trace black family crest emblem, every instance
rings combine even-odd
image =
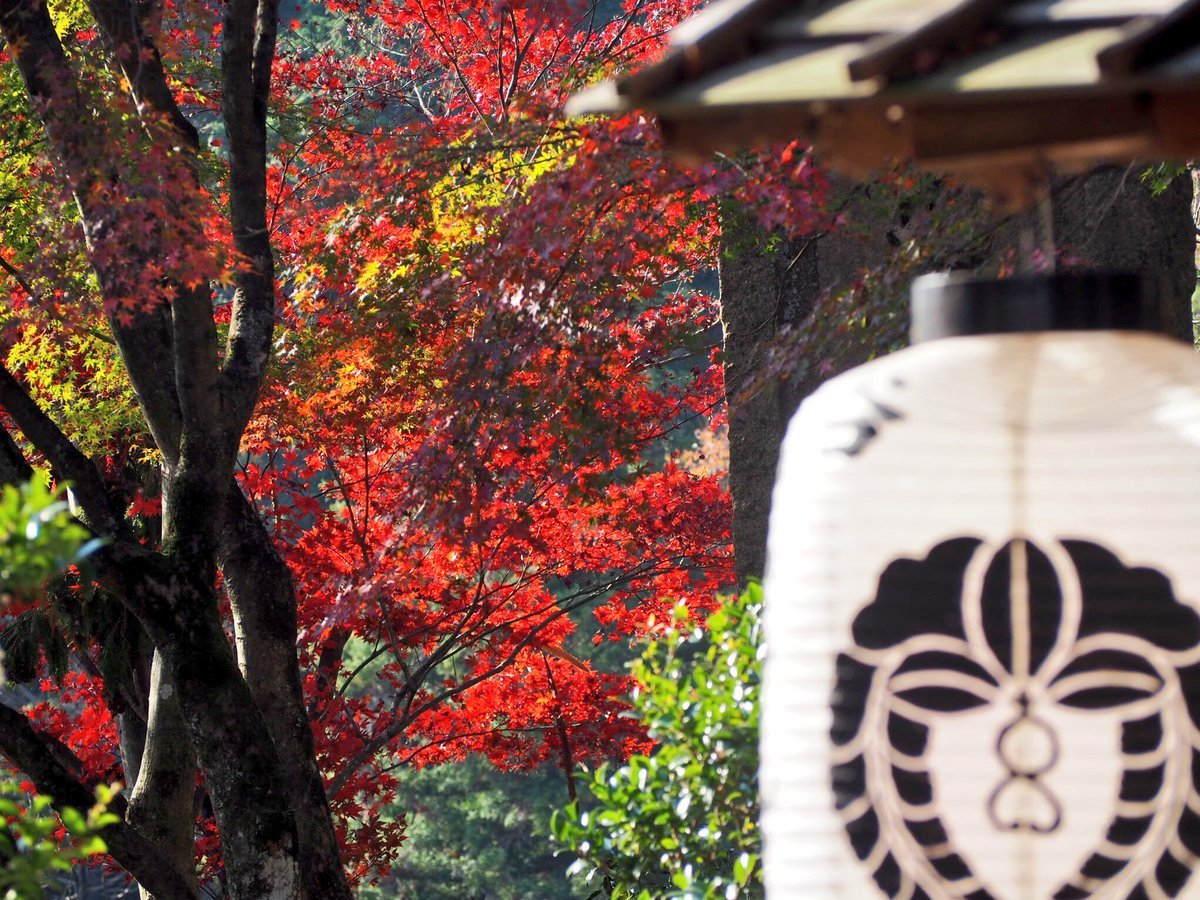
[[[963,537],[937,544],[925,559],[896,559],[882,573],[876,597],[852,622],[853,649],[839,656],[833,698],[833,797],[855,853],[887,897],[1022,900],[1026,898],[1154,898],[1179,896],[1200,859],[1200,615],[1177,599],[1168,577],[1153,569],[1126,566],[1111,552],[1093,542],[1066,540],[1038,544],[1019,538],[1000,545]]]

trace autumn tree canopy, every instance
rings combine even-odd
[[[647,746],[644,732],[620,713],[625,678],[595,669],[584,652],[591,643],[639,636],[667,621],[678,600],[702,613],[731,578],[727,498],[718,476],[679,465],[668,448],[721,416],[721,375],[710,337],[716,303],[696,277],[713,266],[719,204],[736,203],[770,227],[813,228],[824,184],[796,148],[692,171],[668,163],[644,118],[566,122],[558,112],[569,91],[660,51],[664,33],[695,5],[664,0],[531,0],[485,4],[456,0],[340,0],[278,7],[277,0],[1,0],[0,262],[3,278],[0,481],[44,478],[67,487],[80,519],[103,545],[44,591],[21,596],[1,618],[8,681],[37,688],[37,703],[0,705],[0,753],[40,791],[86,809],[94,783],[121,780],[129,787],[104,835],[113,860],[157,898],[196,897],[201,883],[220,884],[230,897],[337,898],[386,868],[400,849],[404,824],[382,815],[396,768],[481,754],[503,769],[621,757]]]

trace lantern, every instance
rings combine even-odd
[[[1063,275],[992,282],[928,276],[914,287],[913,346],[829,381],[800,407],[783,446],[769,537],[762,728],[762,781],[767,891],[771,898],[967,897],[1006,900],[1087,897],[1199,897],[1200,780],[1200,365],[1191,348],[1151,331],[1154,286],[1131,276]]]

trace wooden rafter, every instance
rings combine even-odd
[[[970,174],[972,180],[991,180],[993,168],[1002,167],[1011,192],[1021,194],[1026,173],[1043,171],[1047,164],[1200,157],[1200,0],[715,0],[702,17],[682,26],[664,63],[581,96],[568,109],[573,113],[637,108],[657,114],[670,146],[691,157],[781,139],[811,142],[828,160],[857,175],[897,157]]]
[[[1009,0],[962,0],[951,8],[933,15],[921,26],[912,31],[882,36],[869,44],[864,53],[849,63],[850,77],[856,81],[878,79],[885,83],[932,69],[936,60],[955,43],[969,41],[974,33],[1000,10],[1009,4]]]
[[[1164,16],[1157,18],[1146,17],[1134,21],[1128,28],[1129,36],[1098,54],[1101,72],[1108,77],[1129,75],[1162,63],[1197,46],[1200,33],[1200,0],[1188,0]]]
[[[783,11],[795,6],[794,0],[735,0],[711,7],[678,29],[666,56],[659,62],[618,80],[617,87],[618,93],[635,101],[644,100],[745,54],[747,41],[766,23]]]

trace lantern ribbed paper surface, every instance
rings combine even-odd
[[[843,375],[814,393],[793,420],[782,454],[770,532],[762,738],[762,784],[768,896],[774,898],[958,897],[1033,900],[1055,897],[1200,897],[1200,876],[1190,877],[1200,852],[1200,364],[1190,348],[1157,335],[1098,330],[950,337],[913,347]]]

